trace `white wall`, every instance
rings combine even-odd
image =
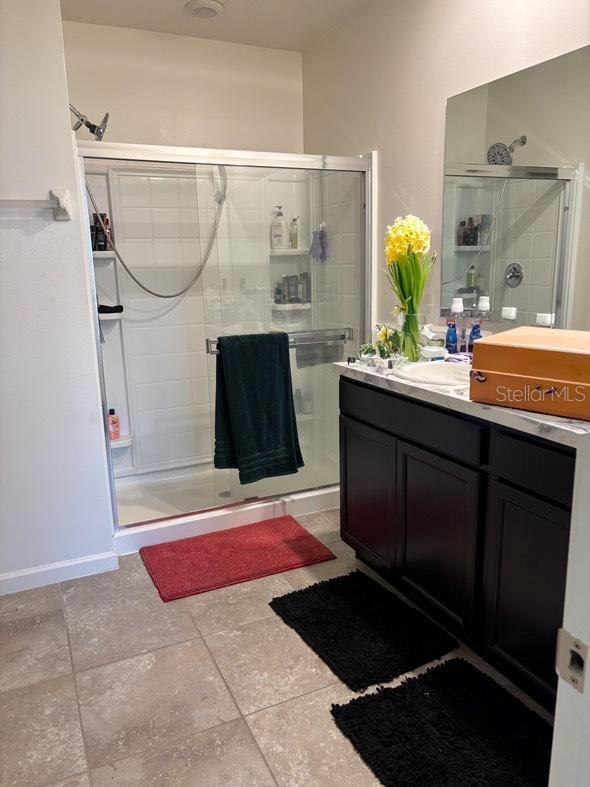
[[[72,192],[74,220],[56,223],[51,212],[0,211],[0,374],[2,393],[0,412],[0,593],[56,580],[57,574],[36,568],[70,560],[69,572],[76,575],[116,566],[114,556],[92,561],[89,557],[112,552],[112,524],[92,318],[82,226],[78,216],[79,200],[72,135],[70,131],[59,0],[32,0],[28,3],[6,2],[0,3],[0,73],[19,77],[0,80],[0,196],[44,199],[51,188],[67,188]]]
[[[582,46],[590,42],[590,7],[587,0],[562,0],[558,3],[547,0],[447,0],[442,11],[440,0],[425,0],[421,4],[408,0],[373,0],[363,11],[317,42],[303,57],[305,152],[358,153],[377,148],[380,152],[380,237],[394,217],[411,211],[423,217],[434,231],[433,246],[439,249],[441,236],[445,115],[445,104],[448,97]],[[394,301],[382,277],[379,289],[379,318],[388,319]],[[434,309],[438,303],[439,269],[424,299]]]
[[[484,162],[486,135],[487,128],[488,86],[485,85],[453,97],[447,105],[446,124],[446,163],[471,163]]]
[[[98,119],[108,110],[111,114],[107,137],[109,141],[165,145],[298,152],[302,151],[303,137],[301,55],[297,53],[168,34],[70,22],[63,22],[70,101],[92,119]],[[80,131],[79,136],[88,138],[88,132]]]

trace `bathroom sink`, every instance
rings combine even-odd
[[[422,384],[435,385],[450,387],[467,387],[470,381],[469,374],[471,370],[471,365],[467,363],[458,363],[438,361],[420,362],[407,364],[394,370],[394,377]]]

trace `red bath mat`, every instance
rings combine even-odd
[[[249,525],[143,548],[139,551],[146,567],[163,601],[169,601],[234,584],[333,559],[335,555],[320,542],[312,536],[290,515]]]

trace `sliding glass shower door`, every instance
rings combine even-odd
[[[338,482],[338,378],[332,363],[356,352],[362,329],[364,294],[364,174],[360,172],[227,165],[227,193],[217,230],[214,223],[221,185],[220,172],[215,166],[86,160],[86,170],[101,211],[108,213],[118,250],[138,280],[155,292],[166,295],[182,289],[192,278],[212,237],[211,253],[201,278],[186,294],[165,300],[142,290],[106,250],[94,252],[98,302],[124,306],[120,319],[102,319],[104,372],[108,406],[115,408],[121,419],[123,439],[111,442],[120,524],[125,525],[176,516],[247,500],[316,488]],[[213,468],[215,397],[215,340],[220,336],[278,330],[288,332],[292,341],[291,364],[298,431],[305,465],[298,473],[241,485],[236,471]],[[292,231],[289,248],[272,248],[270,226],[279,205]],[[325,243],[315,257],[310,252],[313,236],[322,230]]]

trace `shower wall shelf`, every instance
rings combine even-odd
[[[122,318],[122,314],[120,313],[113,313],[111,314],[107,313],[105,314],[99,314],[99,320],[102,321],[114,321],[121,320]]]
[[[68,221],[72,218],[71,195],[69,189],[55,189],[49,191],[49,199],[37,200],[20,198],[12,199],[0,199],[0,209],[49,209],[53,211],[54,220],[59,221]]]
[[[474,245],[473,246],[467,245],[455,246],[455,252],[487,252],[491,249],[489,245],[482,246],[478,246]]]
[[[309,249],[292,249],[271,249],[269,252],[271,257],[308,256],[309,254]]]
[[[96,263],[109,263],[115,259],[115,254],[111,251],[93,251],[93,261]]]
[[[272,303],[272,311],[296,311],[307,310],[311,309],[311,302],[305,302],[303,303],[296,303],[280,304]]]
[[[129,434],[125,435],[121,435],[117,440],[109,440],[111,448],[125,448],[131,446],[133,442],[133,435]]]

